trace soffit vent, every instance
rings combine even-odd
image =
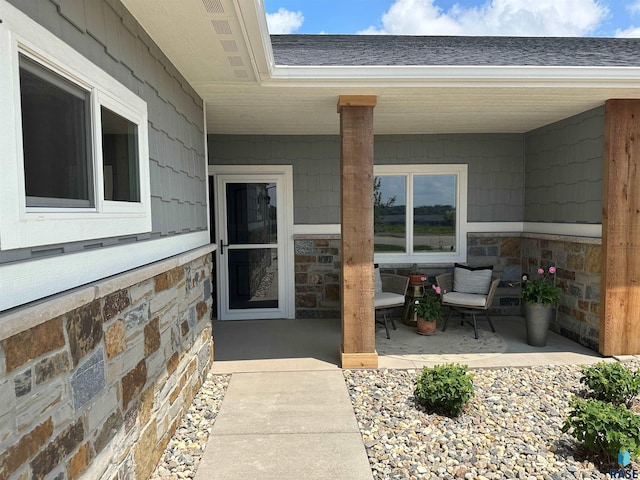
[[[244,66],[242,59],[240,56],[228,56],[228,60],[230,65],[233,66]]]
[[[235,41],[233,40],[221,40],[222,47],[225,52],[238,52],[238,47]]]
[[[224,9],[222,5],[221,0],[202,0],[204,6],[208,13],[224,13]]]
[[[230,27],[229,23],[225,20],[212,20],[212,22],[214,29],[218,35],[231,35],[232,33],[231,27]]]

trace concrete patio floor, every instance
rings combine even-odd
[[[421,368],[426,365],[454,362],[467,364],[470,368],[547,365],[556,364],[591,364],[604,359],[598,353],[553,332],[549,332],[549,340],[546,347],[527,346],[524,321],[523,317],[492,317],[496,330],[494,335],[485,322],[479,320],[478,327],[480,339],[473,338],[473,329],[468,325],[460,326],[460,322],[451,321],[446,332],[441,332],[441,325],[432,337],[418,336],[413,329],[396,320],[397,330],[390,330],[391,339],[387,340],[383,328],[376,324],[376,343],[379,356],[379,368]],[[213,321],[214,353],[213,373],[226,373],[339,369],[340,319],[308,319],[286,320]]]

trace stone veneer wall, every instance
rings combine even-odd
[[[340,251],[341,243],[339,235],[297,235],[295,241],[295,254],[296,318],[340,318],[340,274],[341,262]],[[493,314],[504,315],[521,315],[519,292],[519,288],[509,287],[509,282],[517,281],[521,278],[520,233],[516,234],[468,234],[468,264],[473,266],[486,265],[493,265],[495,273],[503,279],[494,301]],[[422,271],[426,274],[431,282],[435,282],[435,276],[453,270],[451,265],[442,266],[423,265]],[[409,273],[410,265],[399,265],[381,264],[381,271],[405,275]]]
[[[295,294],[296,318],[341,318],[340,291],[341,259],[340,253],[341,243],[339,235],[320,236],[316,235],[299,235],[294,239],[295,257]]]
[[[570,237],[547,235],[522,234],[522,269],[528,272],[534,272],[539,266],[546,267],[553,265],[557,268],[556,281],[563,291],[556,318],[552,323],[551,329],[598,352],[599,346],[600,316],[600,278],[602,254],[601,239],[597,238]]]
[[[508,284],[521,279],[520,233],[512,233],[498,234],[492,233],[469,233],[467,239],[467,266],[483,266],[488,265],[493,266],[494,274],[501,279],[490,313],[496,315],[521,315],[519,292],[519,287],[512,287]],[[453,265],[440,265],[418,264],[419,269],[426,275],[429,283],[435,283],[435,276],[453,271]],[[410,265],[393,266],[382,264],[381,269],[386,272],[407,275],[410,270]]]
[[[553,323],[551,329],[593,350],[598,350],[600,321],[599,317],[601,244],[600,238],[571,237],[522,233],[469,233],[467,239],[468,266],[492,265],[495,273],[501,280],[490,314],[523,316],[523,308],[521,304],[519,283],[524,272],[535,272],[539,266],[555,265],[558,270],[557,283],[564,291],[558,310],[557,318]],[[340,318],[340,235],[319,237],[315,236],[298,236],[295,241],[296,305],[296,317],[301,318]],[[452,265],[422,265],[421,269],[432,283],[440,273],[452,271]],[[405,275],[409,273],[410,265],[381,264],[381,271]]]
[[[211,299],[211,254],[200,255],[183,264],[166,262],[167,270],[158,269],[158,264],[126,275],[134,279],[134,284],[99,285],[74,293],[77,298],[92,297],[90,301],[54,317],[46,317],[38,325],[0,339],[0,479],[75,479],[79,477],[104,480],[147,479],[206,375],[213,357],[210,317]],[[27,311],[22,318],[12,318],[27,324],[33,322],[33,312]]]

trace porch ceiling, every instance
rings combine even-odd
[[[640,69],[635,67],[354,67],[291,67],[275,65],[261,0],[124,0],[125,5],[205,101],[208,133],[228,134],[339,134],[339,120],[336,108],[339,95],[377,95],[378,101],[375,111],[374,129],[376,134],[524,132],[601,105],[609,98],[640,98]]]

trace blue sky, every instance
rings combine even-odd
[[[436,35],[483,35],[640,37],[640,0],[263,0],[271,33],[350,34],[362,33],[379,34]]]

